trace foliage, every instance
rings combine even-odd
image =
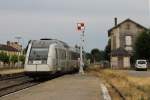
[[[10,61],[14,63],[16,63],[18,60],[18,56],[17,55],[13,55],[10,57]]]
[[[100,49],[94,48],[96,49],[92,49],[91,52],[91,56],[92,60],[91,61],[95,63],[96,62],[100,62],[98,61],[104,60],[105,52],[103,51],[98,50]]]
[[[16,55],[11,55],[13,56],[6,55],[8,54],[4,52],[0,52],[0,61],[1,61],[5,63],[11,63],[9,62],[16,63],[18,60],[18,56]],[[24,55],[20,55],[19,57],[19,61],[23,62],[24,64],[25,60],[25,56]]]
[[[110,57],[111,49],[111,38],[110,40],[109,38],[108,43],[106,46],[104,52],[105,50],[105,60],[106,60],[110,61]]]
[[[100,61],[103,60],[105,60],[105,51],[101,50],[100,51]]]
[[[90,53],[86,53],[85,55],[87,62],[88,60],[90,64],[92,60],[92,55]]]
[[[86,53],[86,58],[87,60],[91,60],[92,59],[92,55],[90,53]]]
[[[24,55],[20,55],[19,57],[19,61],[20,61],[24,63],[25,61],[25,56]]]
[[[134,48],[135,53],[134,51],[134,58],[137,59],[145,59],[150,60],[150,29],[148,30],[143,31],[145,32],[140,33],[136,40]]]
[[[3,63],[8,63],[9,61],[9,56],[6,54],[8,53],[0,52],[0,61],[5,62]]]

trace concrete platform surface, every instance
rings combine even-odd
[[[14,93],[0,98],[0,100],[103,100],[101,94],[102,94],[101,92],[100,81],[97,77],[89,75],[80,75],[76,74],[74,75],[67,75],[57,78],[48,81],[43,83],[36,86],[31,87],[27,89]]]
[[[4,75],[13,74],[20,73],[24,72],[24,69],[8,69],[4,70],[0,70],[0,75]]]

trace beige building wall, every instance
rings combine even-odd
[[[7,41],[7,45],[9,46],[13,46],[11,47],[18,49],[16,50],[21,50],[22,49],[22,45],[21,45],[17,42],[13,42]]]
[[[111,47],[112,45],[111,50],[114,50],[120,47],[120,29],[118,27],[116,30],[115,28],[112,32],[111,39]]]
[[[118,57],[111,57],[111,68],[116,67],[118,67]]]
[[[113,40],[114,40],[113,35],[113,29],[111,33],[110,34],[112,35],[109,36],[111,40],[111,50],[115,49],[114,48],[114,47],[113,43],[114,45]]]
[[[0,52],[2,52],[6,53],[6,54],[11,56],[12,55],[21,55],[21,53],[20,52],[8,51],[0,50]]]
[[[116,49],[120,47],[120,29],[118,27],[116,30]]]
[[[126,68],[130,68],[130,57],[124,57],[123,60],[123,67]]]
[[[128,22],[130,21],[126,22],[122,24],[119,26],[120,28],[121,40],[120,38],[121,45],[120,43],[121,47],[122,47],[126,49],[128,51],[133,51],[133,48],[136,38],[139,34],[140,33],[145,30],[143,29],[145,28],[143,28],[132,22]],[[132,39],[130,40],[132,41],[131,46],[126,46],[125,41],[126,43],[125,38],[127,36],[131,36]]]

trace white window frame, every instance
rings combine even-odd
[[[127,46],[131,46],[132,44],[132,36],[125,36],[125,45]]]

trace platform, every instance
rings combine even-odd
[[[89,75],[80,75],[77,74],[73,75],[67,75],[57,78],[53,79],[43,83],[29,88],[3,97],[1,98],[0,99],[1,100],[37,100],[103,100],[100,84],[101,84],[100,80],[97,77]]]

